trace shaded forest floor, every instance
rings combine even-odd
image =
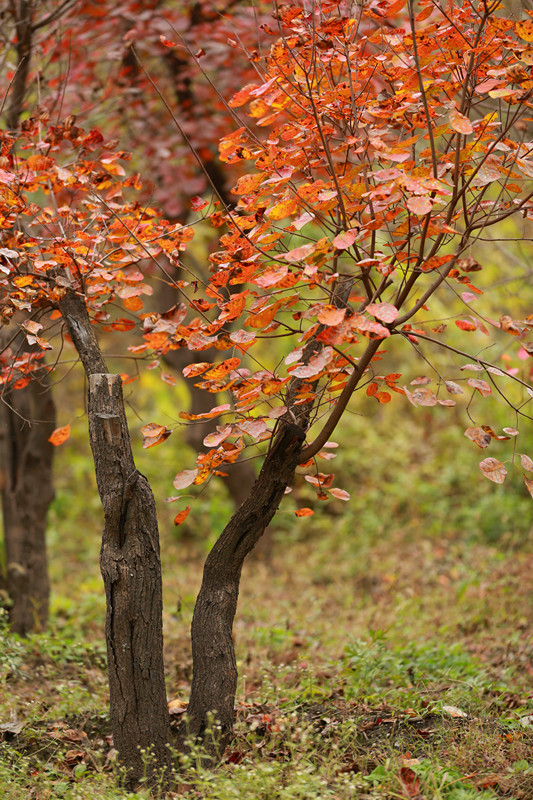
[[[235,631],[240,677],[235,738],[217,772],[197,769],[191,758],[175,796],[187,798],[369,798],[425,798],[455,800],[506,798],[533,799],[533,643],[531,639],[532,552],[524,543],[504,541],[489,544],[452,533],[438,537],[401,529],[387,539],[368,541],[364,535],[320,538],[310,525],[308,541],[301,527],[299,540],[284,549],[278,541],[270,562],[256,560],[247,565]],[[7,800],[128,796],[117,785],[116,767],[108,723],[104,643],[102,639],[103,602],[96,568],[75,560],[73,549],[69,563],[63,563],[62,593],[55,597],[52,630],[21,641],[3,631],[0,655],[0,795]],[[191,674],[188,629],[202,568],[197,543],[164,541],[168,688],[173,724],[179,723],[188,693]]]

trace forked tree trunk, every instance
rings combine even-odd
[[[121,762],[127,772],[127,787],[134,787],[144,775],[152,785],[160,781],[162,771],[169,775],[172,769],[172,758],[169,750],[170,726],[164,679],[162,621],[162,589],[159,538],[154,498],[148,482],[135,467],[125,413],[120,376],[107,374],[106,366],[91,326],[84,302],[72,290],[59,305],[65,321],[89,379],[89,430],[98,488],[104,509],[105,520],[100,561],[107,599],[106,634],[110,691],[110,712],[114,741]]]
[[[303,445],[315,402],[294,405],[294,401],[302,383],[301,379],[292,377],[284,400],[293,420],[281,419],[258,477],[249,495],[235,513],[210,552],[205,562],[202,585],[196,603],[192,624],[193,679],[187,716],[180,732],[180,745],[187,750],[187,738],[202,742],[209,762],[220,758],[232,734],[237,677],[237,671],[232,632],[237,605],[241,573],[244,560],[259,540],[275,514],[287,487],[293,480],[296,468],[302,461]],[[352,388],[346,390],[349,398],[380,342],[370,342],[351,379]],[[354,279],[348,277],[339,281],[332,299],[335,305],[342,308],[349,296]],[[308,341],[302,356],[302,362],[307,363],[320,344],[313,338]],[[217,727],[209,730],[214,721]]]
[[[25,388],[5,392],[0,407],[0,483],[1,487],[6,571],[5,586],[10,601],[9,616],[11,631],[23,635],[45,628],[48,621],[49,599],[49,585],[45,536],[47,512],[54,495],[52,465],[54,448],[47,439],[55,428],[55,410],[47,373],[43,368]]]
[[[233,623],[236,612],[241,572],[244,561],[275,514],[287,486],[291,482],[300,459],[300,453],[305,434],[304,430],[297,425],[281,422],[279,431],[275,438],[251,493],[233,516],[209,554],[204,567],[203,580],[194,611],[192,626],[193,679],[187,715],[180,736],[182,748],[187,750],[187,738],[201,741],[209,758],[216,760],[221,756],[232,732],[237,681],[237,671],[232,633]],[[213,722],[221,727],[209,729]]]

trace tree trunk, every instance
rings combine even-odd
[[[233,516],[209,554],[204,567],[203,580],[194,611],[192,627],[193,679],[187,715],[180,735],[181,745],[186,751],[188,737],[202,741],[209,759],[215,760],[220,758],[232,733],[237,676],[232,630],[237,604],[241,571],[244,560],[259,539],[276,512],[287,486],[291,482],[300,459],[301,446],[305,438],[305,431],[297,425],[281,422],[279,431],[275,438],[251,493]],[[219,727],[209,730],[212,723],[216,723]]]
[[[89,430],[98,487],[104,510],[105,520],[100,561],[107,599],[106,634],[110,691],[110,712],[114,741],[120,760],[127,772],[127,787],[134,787],[144,776],[152,786],[173,769],[169,748],[170,726],[164,679],[162,621],[162,588],[159,537],[154,498],[147,480],[135,467],[125,413],[120,376],[108,374],[83,301],[70,290],[59,306],[89,379]]]
[[[193,614],[192,629],[193,678],[187,715],[180,733],[181,746],[186,750],[188,736],[202,742],[209,762],[220,758],[232,734],[237,673],[232,631],[237,605],[241,572],[244,561],[259,540],[275,514],[287,487],[293,480],[296,468],[302,461],[302,451],[315,401],[296,405],[294,401],[302,383],[301,379],[292,377],[284,400],[291,414],[279,420],[279,426],[258,477],[249,495],[235,513],[210,552],[205,563],[202,584]],[[342,308],[349,296],[353,278],[339,279],[332,299],[335,305]],[[354,374],[354,388],[380,343],[370,342]],[[302,358],[302,363],[307,363],[314,352],[322,346],[314,337],[307,342]],[[219,727],[209,731],[213,718]]]
[[[54,447],[47,440],[55,426],[55,407],[47,374],[44,369],[34,375],[32,382],[22,389],[4,392],[0,406],[0,449],[2,505],[6,562],[6,587],[11,603],[9,614],[11,630],[21,635],[45,628],[48,621],[49,599],[49,584],[45,537],[47,511],[54,495],[52,465]],[[14,131],[18,128],[27,86],[32,51],[34,3],[30,0],[21,0],[10,8],[15,24],[17,65],[11,89],[6,119],[7,128]]]
[[[54,448],[47,440],[55,427],[55,409],[46,370],[41,370],[25,388],[5,392],[0,408],[0,447],[2,503],[6,568],[6,588],[10,599],[9,618],[11,630],[21,635],[45,628],[48,621],[49,599],[49,585],[45,536],[47,511],[54,496],[52,464]]]

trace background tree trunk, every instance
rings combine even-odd
[[[89,431],[97,482],[105,517],[100,563],[107,599],[106,630],[110,692],[110,714],[114,740],[121,762],[127,770],[127,787],[134,787],[144,775],[153,786],[161,779],[162,772],[171,773],[173,763],[169,749],[170,725],[164,678],[162,622],[162,587],[159,537],[154,497],[147,480],[135,467],[125,413],[120,376],[107,374],[106,366],[91,326],[84,301],[71,290],[59,306],[89,379]]]
[[[45,628],[48,621],[49,599],[49,585],[45,536],[47,512],[54,495],[52,466],[54,447],[47,441],[55,426],[55,409],[45,369],[38,372],[33,380],[24,388],[5,392],[0,407],[0,450],[2,502],[6,572],[6,588],[10,599],[9,618],[11,630],[21,635]]]
[[[22,635],[46,627],[48,621],[49,589],[45,535],[47,511],[54,495],[52,464],[54,447],[47,440],[55,426],[56,411],[47,374],[44,369],[35,374],[34,380],[23,389],[4,392],[0,410],[0,457],[3,522],[6,563],[6,589],[10,599],[9,619],[12,631]],[[15,49],[17,57],[17,65],[6,115],[6,127],[13,131],[18,128],[26,94],[33,44],[33,20],[35,5],[31,0],[22,0],[9,5],[16,31]]]

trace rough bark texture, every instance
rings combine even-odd
[[[133,788],[144,775],[154,785],[162,770],[172,771],[172,761],[168,746],[170,739],[170,726],[164,679],[162,621],[162,589],[159,538],[154,498],[147,480],[135,467],[125,413],[120,376],[107,374],[104,361],[94,335],[83,300],[70,291],[61,305],[61,311],[89,378],[89,430],[98,487],[104,510],[105,520],[100,562],[107,598],[106,633],[110,690],[110,711],[114,742],[127,773],[127,785]],[[152,754],[143,760],[143,750]]]
[[[46,518],[49,505],[54,496],[52,467],[53,447],[47,440],[55,426],[55,409],[47,374],[43,369],[29,385],[20,390],[4,392],[0,410],[0,482],[2,500],[6,569],[5,587],[10,603],[9,615],[11,630],[21,635],[46,627],[48,619],[49,589],[45,536]],[[9,11],[15,23],[16,35],[15,46],[17,65],[10,92],[6,121],[7,128],[13,130],[18,128],[27,86],[32,50],[34,2],[29,0],[9,4]]]
[[[301,446],[305,436],[304,430],[297,425],[281,422],[279,431],[275,438],[251,493],[233,516],[208,556],[204,567],[203,580],[196,604],[192,624],[193,681],[187,715],[180,738],[184,749],[188,737],[201,740],[209,756],[216,759],[221,756],[232,733],[235,695],[237,684],[237,671],[232,634],[232,628],[237,606],[241,570],[245,558],[255,545],[276,512],[287,486],[291,481],[300,459]],[[209,726],[214,717],[220,728],[209,734]]]
[[[1,487],[6,571],[5,587],[10,601],[9,616],[11,631],[22,635],[45,628],[48,620],[49,588],[45,534],[47,511],[54,496],[52,464],[54,447],[47,441],[55,426],[55,409],[46,371],[42,370],[32,382],[22,389],[5,392],[0,407],[0,483]]]
[[[170,730],[164,678],[162,620],[162,588],[158,530],[154,498],[146,478],[137,471],[133,460],[125,417],[120,376],[97,373],[90,376],[89,391],[89,428],[98,486],[105,514],[105,523],[100,562],[107,600],[106,633],[110,690],[111,720],[115,745],[128,772],[128,784],[133,785],[144,775],[140,747],[154,756],[147,770],[150,774],[171,765],[169,750]]]
[[[33,42],[33,25],[34,3],[30,0],[19,0],[11,5],[11,12],[14,18],[17,36],[15,46],[17,57],[17,68],[11,89],[11,94],[9,106],[6,118],[6,124],[9,129],[14,130],[18,127],[27,86]]]

